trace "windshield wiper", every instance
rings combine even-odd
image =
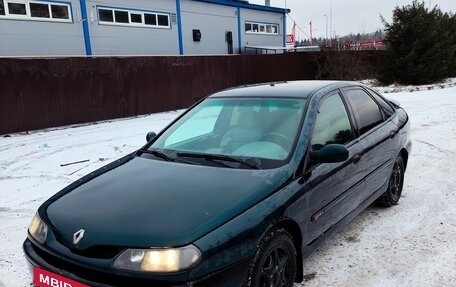
[[[151,154],[162,159],[166,161],[175,162],[176,160],[176,158],[174,158],[169,156],[165,153],[154,149],[155,150],[141,150],[141,152],[149,154]],[[195,164],[195,163],[188,161],[183,160],[178,158],[177,161],[188,164]]]
[[[219,161],[227,161],[239,163],[245,166],[249,167],[253,169],[259,169],[259,167],[258,166],[254,164],[241,159],[240,159],[226,155],[221,155],[198,153],[190,153],[182,152],[175,154],[179,157],[185,157],[202,158],[206,160],[210,161],[223,165],[227,167],[232,167],[218,162]]]
[[[169,156],[164,153],[157,150],[142,150],[141,152],[154,155],[154,156],[158,157],[167,161],[175,161],[175,159]]]

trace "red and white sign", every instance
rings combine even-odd
[[[43,287],[89,287],[89,286],[67,278],[53,273],[37,267],[34,267],[34,272],[33,270],[34,276],[33,282],[36,286]]]
[[[295,40],[294,42],[294,38],[293,34],[288,34],[286,37],[286,43],[289,44],[294,44]]]
[[[371,47],[382,46],[384,44],[382,40],[379,40],[377,41],[362,42],[358,44],[362,47]]]

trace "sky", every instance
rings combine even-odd
[[[392,12],[396,5],[401,6],[411,4],[413,0],[271,0],[271,6],[280,7],[285,7],[285,2],[288,9],[291,9],[290,17],[288,17],[287,26],[288,33],[291,33],[291,28],[293,24],[291,18],[295,20],[298,26],[302,28],[303,32],[297,29],[296,34],[302,39],[308,37],[303,33],[310,34],[309,22],[312,21],[313,37],[325,37],[326,33],[326,14],[328,19],[328,36],[331,30],[333,35],[342,36],[352,33],[366,33],[373,32],[384,27],[380,19],[380,14],[384,16],[387,21],[391,22],[392,16]],[[438,5],[444,12],[456,12],[456,0],[425,0],[426,7]],[[250,0],[249,2],[253,4],[264,4],[265,0]],[[332,11],[332,26],[330,19],[331,9]]]

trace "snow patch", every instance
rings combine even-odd
[[[405,178],[403,197],[398,206],[386,209],[373,206],[369,207],[352,222],[324,243],[320,248],[304,261],[305,282],[294,286],[318,287],[323,286],[349,287],[354,286],[376,287],[417,286],[456,286],[456,94],[456,78],[448,80],[447,88],[441,90],[437,84],[431,89],[420,87],[383,87],[378,89],[388,93],[388,97],[399,101],[409,114],[412,125],[413,148]],[[45,200],[72,182],[92,171],[145,145],[145,136],[150,131],[159,131],[183,111],[176,111],[132,118],[22,133],[0,138],[0,234],[0,286],[15,287],[31,286],[31,278],[26,265],[21,246],[27,234],[27,228],[38,206]],[[60,165],[83,160],[90,161],[66,166]]]

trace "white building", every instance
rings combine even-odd
[[[250,4],[244,1],[230,0],[60,0],[0,0],[0,56],[20,56],[109,55],[189,55],[242,53],[245,46],[272,46],[281,47],[285,46],[286,28],[286,9]]]

